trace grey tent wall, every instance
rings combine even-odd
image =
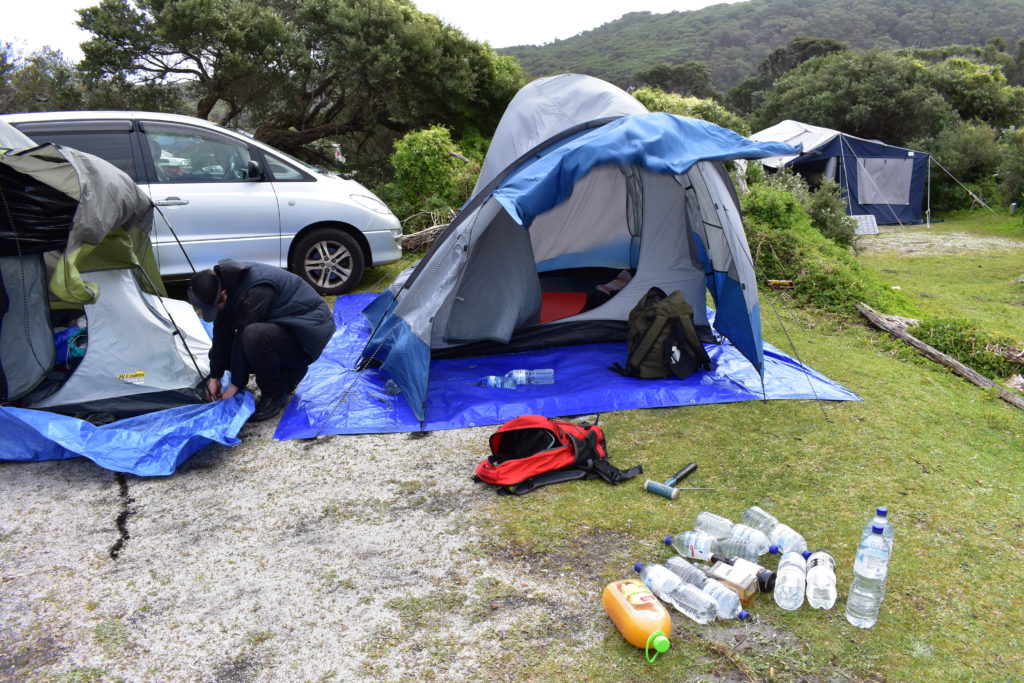
[[[54,364],[55,351],[46,286],[46,273],[42,253],[23,256],[0,256],[0,298],[5,303],[0,310],[0,401],[12,401],[25,396],[41,382]]]

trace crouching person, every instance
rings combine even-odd
[[[313,288],[298,276],[274,266],[225,259],[213,268],[196,273],[190,278],[187,296],[192,305],[199,309],[204,320],[215,323],[210,355],[210,376],[206,385],[211,400],[230,398],[247,386],[250,374],[254,375],[261,394],[251,420],[257,421],[269,419],[279,414],[288,402],[289,396],[321,353],[335,330],[333,318],[328,305]],[[225,370],[231,371],[231,384],[223,389],[221,379]]]

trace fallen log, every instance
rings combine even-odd
[[[401,239],[401,246],[404,252],[408,253],[418,251],[429,246],[448,226],[446,224],[432,226],[414,233],[403,235]]]
[[[1024,350],[1009,345],[987,344],[986,350],[1001,356],[1008,361],[1024,366]]]
[[[875,326],[916,349],[927,358],[947,367],[977,386],[987,389],[996,389],[998,397],[1024,411],[1024,398],[1016,394],[1006,391],[1000,385],[953,358],[914,337],[898,326],[886,320],[884,316],[862,302],[856,304],[856,308]]]

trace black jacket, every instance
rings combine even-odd
[[[241,345],[242,335],[246,326],[256,322],[269,322],[278,324],[292,332],[311,364],[318,358],[335,330],[333,317],[327,304],[313,288],[298,276],[276,267],[257,263],[241,262],[228,259],[221,261],[214,269],[221,279],[221,285],[228,293],[227,303],[215,319],[213,345],[210,351],[211,377],[220,378],[227,368],[232,371],[232,382],[236,385],[250,374]]]

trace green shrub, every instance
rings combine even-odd
[[[380,196],[403,222],[405,232],[412,232],[439,222],[445,222],[469,197],[479,172],[478,160],[465,155],[452,140],[448,130],[438,125],[427,129],[411,132],[395,143],[395,151],[390,160],[395,169],[395,180],[379,189]]]
[[[767,183],[752,186],[750,192],[741,197],[745,228],[758,275],[763,279],[791,279],[796,283],[792,295],[799,304],[834,312],[852,314],[855,302],[862,301],[876,309],[890,313],[910,314],[913,307],[904,295],[875,280],[869,272],[855,260],[849,251],[824,236],[812,223],[799,198],[793,193]]]
[[[1018,129],[1004,130],[1000,137],[1000,161],[998,169],[998,177],[999,187],[1004,204],[1016,203],[1019,211],[1024,202],[1024,130]]]
[[[933,137],[913,141],[907,146],[929,152],[932,156],[934,164],[931,175],[931,205],[934,211],[947,212],[971,208],[975,203],[972,193],[991,206],[1000,203],[1001,198],[995,179],[1000,160],[1000,148],[997,131],[989,125],[976,121],[972,122],[958,121]]]
[[[704,120],[735,131],[743,135],[749,135],[751,131],[749,123],[742,117],[732,112],[713,99],[667,93],[660,89],[647,87],[638,89],[632,95],[652,112],[662,112]]]
[[[841,193],[841,187],[836,183],[829,180],[822,181],[816,190],[811,191],[803,177],[785,168],[774,174],[766,176],[765,181],[768,185],[791,193],[797,198],[811,220],[812,225],[827,238],[844,247],[856,247],[856,223],[846,214],[846,205]]]
[[[979,329],[964,319],[954,318],[925,318],[910,330],[914,336],[964,364],[981,374],[993,380],[1002,380],[1022,371],[1020,366],[1007,360],[998,354],[987,350],[988,344],[1009,345],[1019,347],[1020,343],[1010,338],[993,336]]]

